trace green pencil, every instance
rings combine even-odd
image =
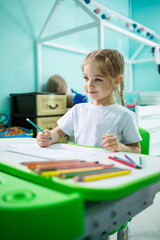
[[[114,172],[122,170],[123,169],[117,168],[116,168],[112,167],[114,168],[104,169],[97,170],[91,171],[82,172],[70,173],[65,173],[57,175],[56,176],[56,177],[65,178],[70,178],[81,175],[86,175],[87,173],[87,175],[102,173],[110,172],[114,171]]]
[[[139,163],[142,168],[143,166],[142,157],[140,155],[139,159]]]

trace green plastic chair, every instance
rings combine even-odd
[[[142,138],[142,141],[140,141],[141,149],[141,154],[149,155],[149,151],[150,139],[150,133],[146,130],[140,127],[138,127],[139,132]]]

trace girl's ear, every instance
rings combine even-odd
[[[123,80],[123,75],[120,75],[116,78],[115,83],[117,85],[119,85]]]

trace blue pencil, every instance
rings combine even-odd
[[[36,128],[40,131],[44,133],[45,132],[34,123],[29,119],[27,117],[26,120],[30,123]],[[51,140],[52,140],[52,137],[48,138]]]
[[[113,156],[114,158],[119,159],[125,162],[130,163],[130,161],[127,161],[123,159],[116,156]]]

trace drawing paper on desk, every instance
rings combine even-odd
[[[83,157],[91,155],[95,155],[101,153],[107,152],[107,150],[103,149],[91,148],[78,146],[74,145],[66,144],[59,144],[61,143],[50,145],[51,146],[44,148],[42,148],[36,143],[32,144],[17,144],[11,145],[12,147],[12,149],[7,150],[10,151],[18,153],[25,154],[37,157],[49,159],[76,159],[80,159]]]

